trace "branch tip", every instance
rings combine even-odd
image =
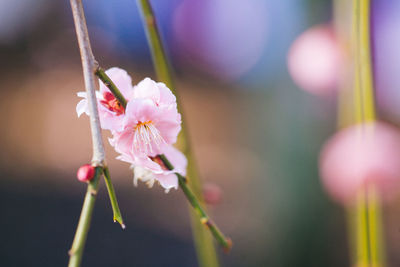
[[[126,226],[122,220],[123,219],[118,219],[114,218],[113,221],[114,223],[118,222],[123,230],[124,228],[125,230]]]
[[[223,248],[224,253],[228,254],[231,250],[233,245],[233,243],[231,239],[229,238],[227,238],[226,241],[227,245]]]

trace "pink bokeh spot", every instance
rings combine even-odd
[[[308,92],[317,95],[326,95],[336,90],[338,84],[342,62],[342,53],[331,27],[326,25],[319,25],[311,28],[303,33],[295,40],[290,49],[288,55],[288,66],[289,72],[296,85]]]
[[[341,203],[346,204],[352,203],[355,199],[356,195],[366,184],[371,183],[375,185],[385,200],[390,200],[397,194],[400,188],[400,132],[394,127],[384,123],[370,123],[353,126],[343,130],[334,135],[324,146],[320,158],[320,173],[324,187],[329,194],[336,200]]]

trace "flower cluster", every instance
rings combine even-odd
[[[111,131],[112,136],[109,140],[114,149],[120,154],[117,159],[130,163],[134,173],[134,183],[137,184],[137,180],[141,180],[152,186],[157,180],[168,192],[170,188],[178,188],[178,181],[175,172],[185,175],[187,162],[185,156],[178,150],[172,146],[176,142],[178,134],[181,129],[181,116],[178,112],[176,98],[165,84],[157,83],[149,78],[146,78],[133,87],[131,78],[124,69],[112,68],[105,72],[118,88],[127,101],[126,108],[121,104],[104,84],[100,80],[100,89],[96,94],[101,127]],[[78,117],[85,112],[89,116],[89,111],[85,92],[79,92],[78,96],[83,98],[77,105],[76,109]],[[165,154],[175,168],[174,170],[168,170],[156,155]]]

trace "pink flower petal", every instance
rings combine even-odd
[[[160,185],[166,189],[166,193],[172,188],[178,189],[178,180],[177,176],[173,173],[163,173],[161,174],[156,174],[154,175],[156,180],[160,183]]]
[[[157,106],[164,107],[176,107],[176,98],[168,87],[163,83],[157,83],[149,78],[145,78],[145,79],[141,81],[138,85],[134,87],[133,97],[139,99],[151,99]]]
[[[114,67],[105,71],[105,72],[115,84],[122,94],[128,101],[132,98],[133,92],[132,80],[128,73],[124,70],[120,68],[116,67]],[[109,89],[105,86],[103,82],[99,80],[100,88],[100,93],[109,92]]]

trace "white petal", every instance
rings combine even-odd
[[[77,105],[76,108],[77,116],[80,117],[82,113],[86,113],[88,116],[89,114],[88,108],[87,101],[86,99],[82,99]]]
[[[165,188],[165,192],[168,193],[168,191],[172,188],[178,189],[178,179],[174,173],[170,173],[168,174],[156,174],[155,177],[159,182],[161,186]]]
[[[103,99],[103,97],[100,91],[96,90],[95,92],[97,99]]]
[[[87,94],[86,92],[78,92],[77,95],[79,97],[86,98]]]
[[[147,187],[152,187],[154,184],[155,178],[153,174],[150,170],[143,168],[139,166],[135,166],[134,168],[133,166],[134,178],[133,182],[136,187],[137,185],[137,181],[140,180],[144,182],[149,186]]]

